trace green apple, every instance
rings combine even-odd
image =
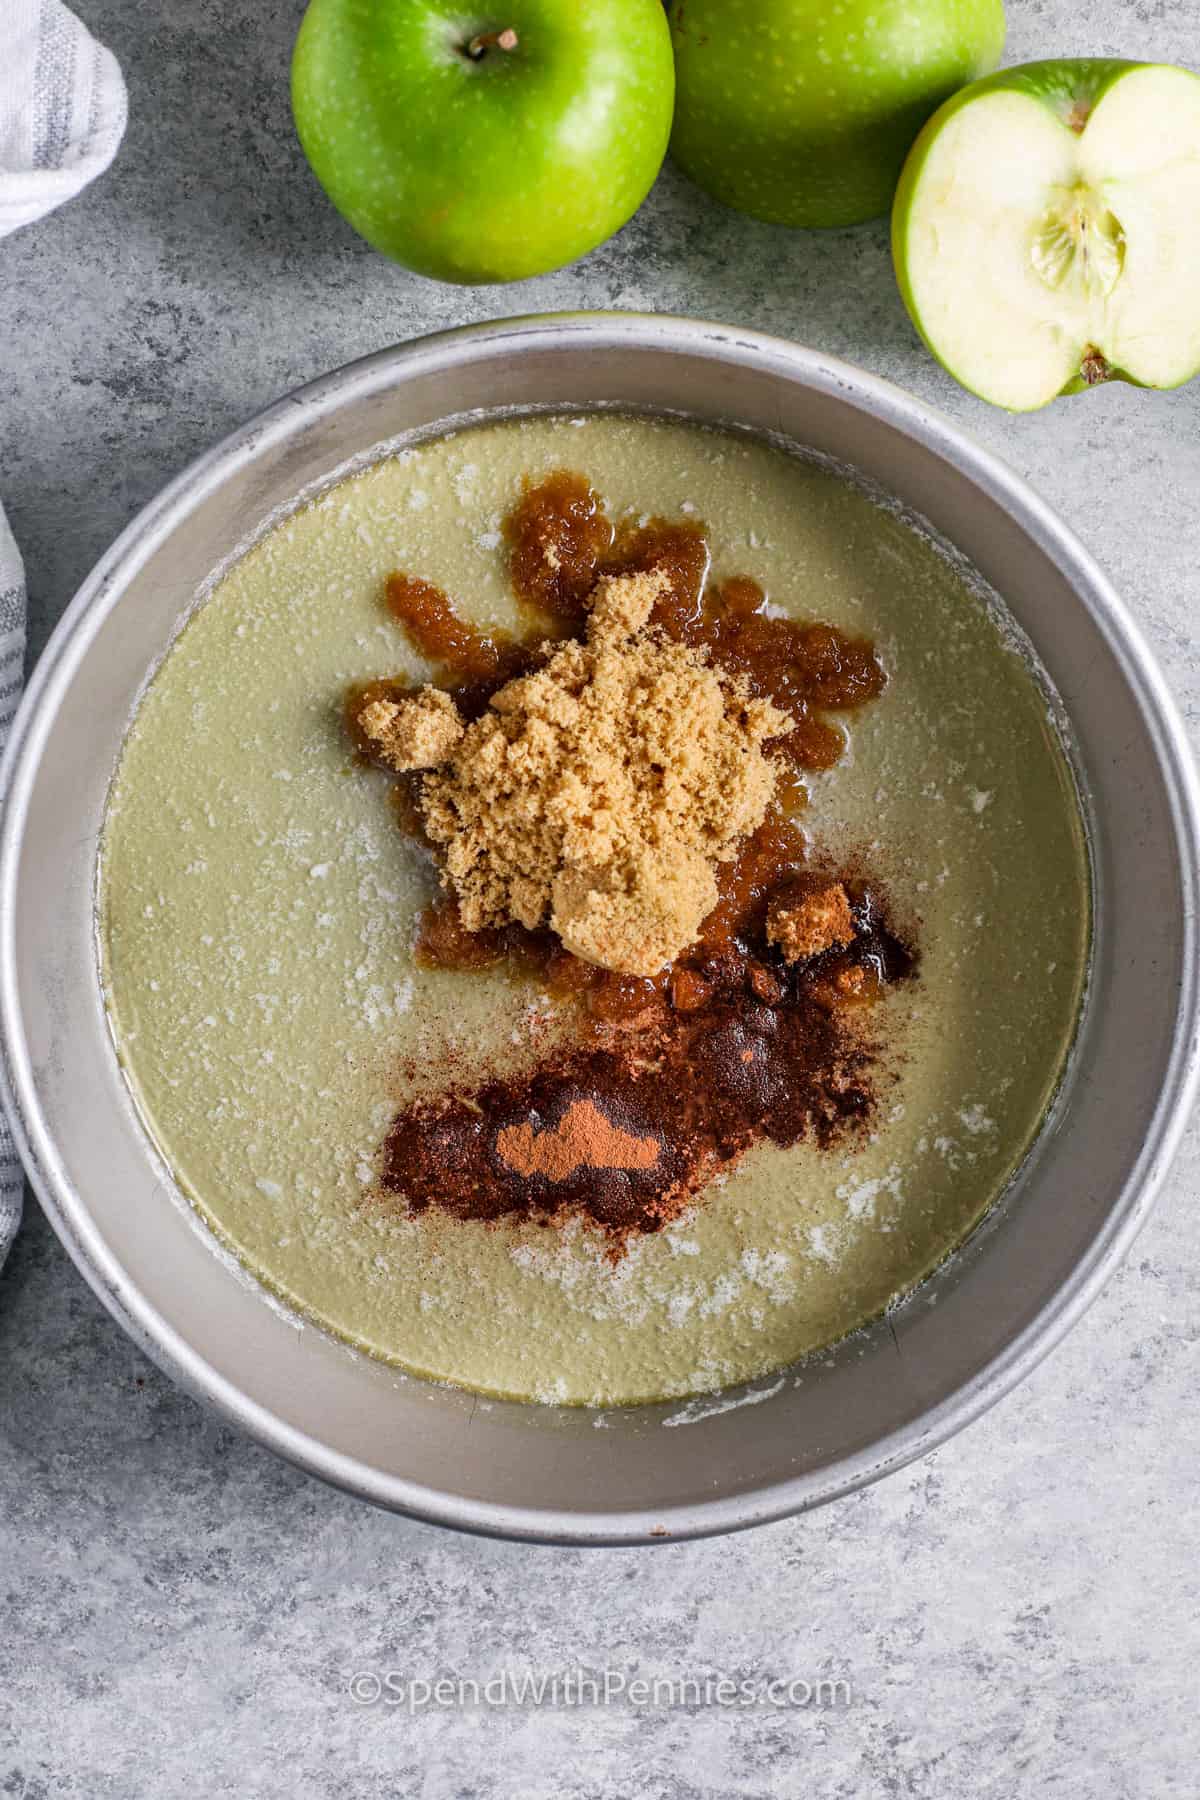
[[[886,213],[907,151],[924,121],[950,94],[994,66],[1003,47],[1006,26],[1002,0],[670,0],[669,12],[676,65],[677,100],[671,151],[673,159],[697,184],[722,202],[763,220],[789,226],[846,226]]]
[[[339,211],[375,247],[419,273],[465,284],[531,277],[576,259],[617,231],[643,201],[662,163],[670,130],[674,79],[670,40],[660,0],[311,0],[299,31],[292,63],[292,102],[299,138],[318,179]]]
[[[1014,411],[1028,410],[1113,377],[1153,388],[1173,388],[1200,372],[1200,78],[1183,68],[1107,60],[1035,62],[1002,71],[956,95],[930,120],[911,151],[897,191],[893,217],[893,252],[900,289],[915,324],[935,356],[968,390]]]

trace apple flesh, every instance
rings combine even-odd
[[[1006,25],[1002,0],[670,0],[669,11],[676,66],[676,108],[671,157],[700,187],[720,201],[761,220],[793,227],[844,227],[887,213],[905,156],[922,124],[946,97],[995,66],[1003,47]]]
[[[310,0],[291,62],[293,111],[300,140],[315,174],[338,210],[377,249],[423,275],[466,284],[517,280],[545,272],[580,257],[619,229],[643,201],[664,159],[672,115],[674,76],[669,34],[659,0]]]
[[[954,97],[930,120],[913,147],[899,183],[893,214],[893,252],[900,289],[914,322],[934,355],[969,390],[1012,411],[1030,410],[1113,377],[1153,388],[1173,388],[1200,372],[1200,77],[1176,67],[1104,60],[1069,60],[1026,64],[993,75]]]

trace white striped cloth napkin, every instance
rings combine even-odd
[[[60,0],[0,0],[0,238],[72,199],[110,164],[122,139],[127,117],[127,89],[113,54],[95,40]]]
[[[23,564],[3,511],[0,506],[0,747],[7,736],[19,700],[22,683],[25,642],[26,603]],[[23,1172],[9,1132],[0,1113],[0,1265],[4,1260],[21,1219]]]
[[[120,143],[127,117],[126,88],[116,60],[59,0],[0,0],[0,239],[74,197],[109,165]],[[20,695],[25,647],[26,591],[21,557],[0,505],[0,748],[7,736]],[[8,1130],[0,1118],[0,1264],[4,1259],[21,1218],[22,1170]]]

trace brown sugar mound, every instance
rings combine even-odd
[[[694,941],[718,897],[715,870],[762,821],[775,788],[775,771],[762,746],[791,728],[792,720],[740,679],[711,666],[705,653],[649,629],[650,615],[667,582],[661,570],[601,577],[592,594],[585,640],[546,645],[542,665],[500,687],[483,716],[465,726],[449,697],[429,689],[398,703],[385,721],[364,707],[357,723],[383,759],[408,770],[421,750],[448,742],[437,769],[422,780],[419,802],[427,834],[441,854],[443,879],[457,897],[462,924],[473,933],[514,921],[532,931],[548,923],[571,952],[587,961],[628,974],[654,975]]]
[[[447,759],[463,735],[464,726],[456,705],[448,693],[430,686],[415,694],[397,699],[377,698],[363,705],[357,714],[359,727],[390,766],[399,772],[435,767]]]
[[[800,893],[785,891],[773,897],[768,910],[767,942],[776,945],[788,963],[806,961],[835,948],[844,948],[855,939],[855,924],[849,896],[841,882],[828,882]]]

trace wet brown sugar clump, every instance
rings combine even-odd
[[[614,529],[597,494],[582,474],[562,469],[535,485],[527,483],[521,498],[504,520],[504,535],[508,545],[513,588],[524,602],[570,625],[579,624],[597,579],[604,570],[614,539]]]
[[[792,772],[829,769],[841,758],[845,737],[828,713],[854,709],[880,694],[887,678],[870,642],[823,623],[771,616],[763,587],[746,575],[713,582],[707,532],[701,521],[657,518],[610,526],[594,491],[580,474],[561,471],[526,489],[506,519],[514,589],[522,601],[579,625],[591,587],[601,574],[655,569],[665,581],[651,621],[676,640],[706,652],[729,673],[746,681],[754,694],[768,698],[791,717],[793,729],[775,742],[772,753]],[[549,577],[541,559],[547,552],[553,561],[552,601],[546,601]],[[579,518],[587,518],[589,530],[579,529]]]

